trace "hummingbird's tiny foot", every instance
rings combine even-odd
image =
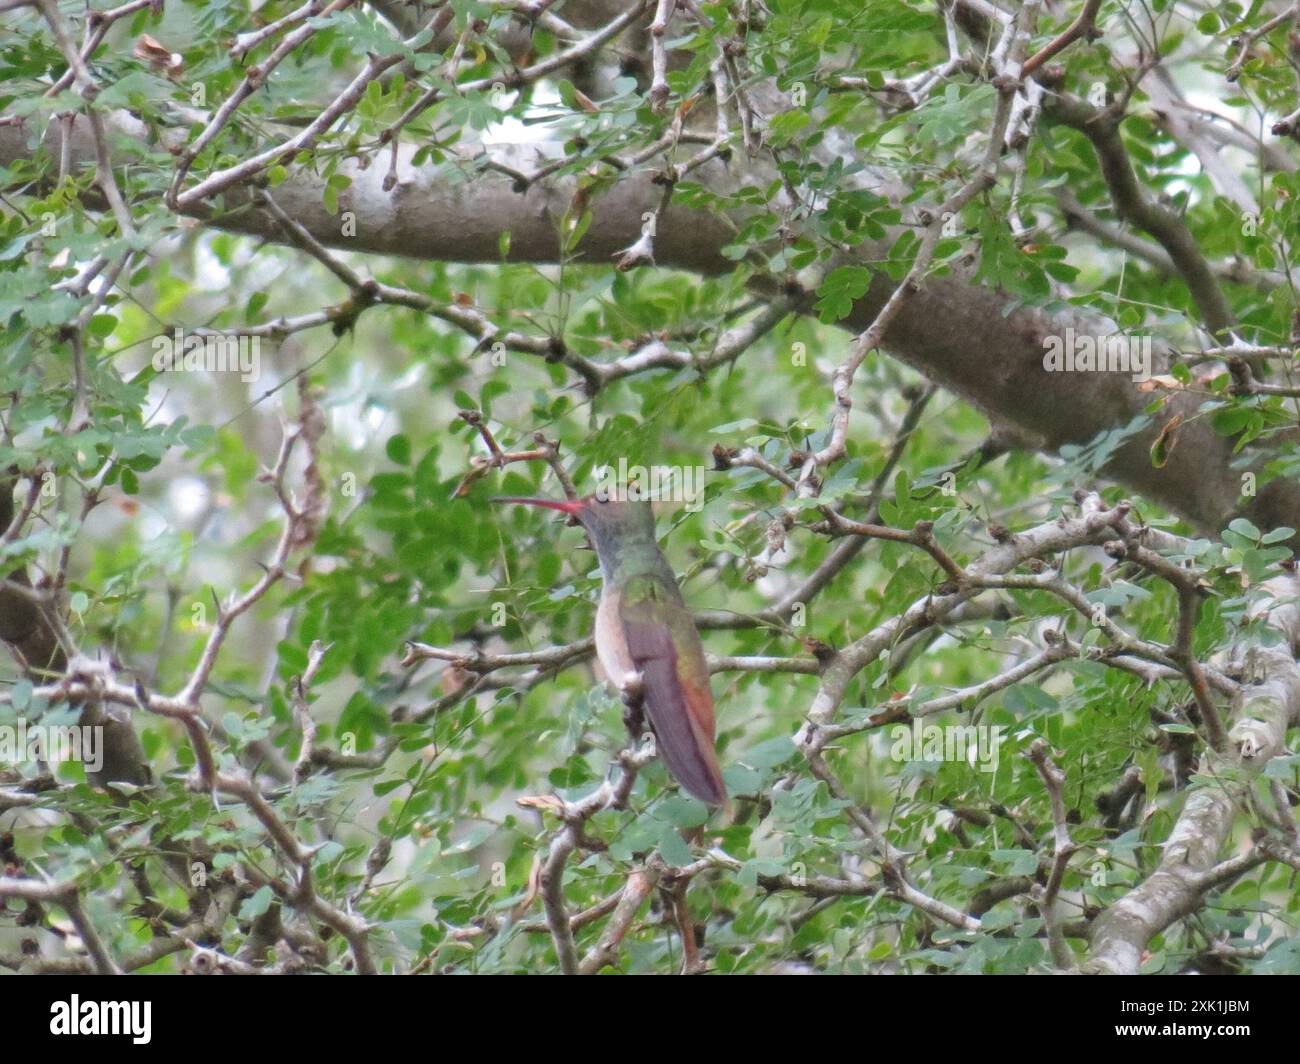
[[[627,733],[633,742],[639,742],[645,731],[645,723],[642,703],[638,702],[634,704],[625,703],[623,719]]]

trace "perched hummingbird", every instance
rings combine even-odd
[[[603,589],[596,615],[594,639],[599,660],[612,682],[627,696],[640,697],[657,742],[657,749],[671,774],[689,794],[712,806],[725,804],[726,793],[715,751],[715,721],[710,679],[701,641],[670,567],[656,542],[653,512],[649,501],[618,501],[595,495],[571,501],[511,497],[492,500],[501,503],[517,503],[549,508],[574,516],[591,536],[602,571]]]

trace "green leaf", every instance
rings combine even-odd
[[[391,461],[399,465],[409,465],[411,458],[411,444],[409,438],[403,434],[398,434],[389,438],[386,445],[386,454]]]
[[[1239,535],[1248,538],[1249,540],[1257,542],[1261,540],[1262,534],[1258,528],[1250,521],[1243,517],[1239,517],[1229,523],[1228,528]]]
[[[92,316],[88,324],[88,332],[97,338],[103,339],[112,334],[118,325],[118,320],[113,314],[97,314]]]
[[[865,267],[851,266],[842,266],[831,271],[822,281],[816,291],[821,298],[814,305],[823,323],[830,324],[845,317],[851,312],[853,303],[867,293],[871,280],[871,271]]]
[[[690,850],[676,829],[669,825],[665,825],[660,832],[658,842],[662,857],[670,866],[681,867],[690,864],[692,858]]]
[[[268,911],[274,898],[272,888],[268,885],[262,885],[254,893],[244,900],[239,911],[239,917],[243,920],[251,920],[261,916]]]

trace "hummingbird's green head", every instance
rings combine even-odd
[[[492,501],[498,503],[514,503],[548,508],[568,514],[580,522],[590,535],[603,567],[609,568],[624,548],[632,548],[644,543],[655,543],[655,528],[653,510],[650,501],[622,501],[610,498],[603,491],[576,500],[559,500],[519,497],[496,497]]]

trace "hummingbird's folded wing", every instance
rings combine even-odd
[[[698,633],[677,589],[655,576],[634,577],[619,593],[618,616],[627,651],[642,679],[646,714],[654,730],[660,755],[674,778],[693,796],[713,806],[726,802],[726,793],[715,751],[715,719],[709,675]]]

